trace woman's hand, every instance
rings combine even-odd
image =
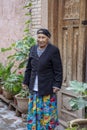
[[[23,84],[22,83],[22,88],[26,90],[28,87],[27,85]]]
[[[59,91],[61,89],[57,87],[53,87],[53,93],[55,93]]]

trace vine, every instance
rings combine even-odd
[[[30,18],[26,21],[25,22],[26,28],[25,26],[24,32],[25,32],[27,36],[31,35],[30,30],[31,18],[32,3],[31,0],[28,0],[28,1],[24,7],[24,9],[27,9],[28,11],[28,12],[24,14]]]
[[[31,20],[31,14],[32,4],[31,0],[27,0],[29,1],[25,3],[27,4],[22,8],[27,9],[27,13],[24,14],[30,18],[26,21],[25,22],[25,29],[24,27],[25,37],[24,35],[23,39],[19,40],[12,44],[11,45],[10,47],[6,48],[1,48],[2,53],[3,52],[13,50],[15,50],[15,53],[14,54],[7,57],[8,61],[9,59],[10,61],[15,63],[15,62],[19,61],[19,63],[17,69],[25,68],[23,67],[26,65],[28,56],[31,46],[33,46],[35,44],[35,40],[32,36],[30,30],[30,25],[32,21]]]

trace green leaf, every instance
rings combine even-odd
[[[6,58],[10,59],[14,59],[16,55],[14,54],[12,55],[10,55]]]
[[[15,44],[17,43],[12,43],[11,46],[14,47],[15,47]]]
[[[28,60],[25,60],[19,64],[18,68],[20,69],[24,67],[26,65],[27,61]]]
[[[29,29],[26,28],[24,31],[25,32],[29,32]]]
[[[1,52],[4,52],[12,50],[12,48],[10,47],[8,48],[1,48]]]
[[[31,21],[32,20],[27,20],[25,23],[25,24],[29,24]]]
[[[87,84],[82,83],[82,82],[75,81],[71,81],[69,82],[70,86],[70,87],[67,88],[67,90],[71,90],[76,93],[81,94],[85,94],[85,90],[87,89]]]
[[[25,4],[24,8],[28,8],[32,6],[32,3],[30,3],[26,5]]]
[[[69,128],[71,127],[64,129],[66,130],[77,130],[78,127]]]
[[[30,16],[31,14],[31,12],[29,12],[24,14],[27,16]]]

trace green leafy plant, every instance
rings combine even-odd
[[[19,96],[23,98],[27,98],[29,95],[29,89],[23,90],[25,89],[22,89],[19,94]]]
[[[87,95],[87,83],[79,82],[75,80],[76,81],[70,81],[69,83],[70,85],[71,86],[66,89],[68,90],[72,90],[76,93],[81,95],[85,95],[83,96]]]
[[[25,22],[25,27],[24,31],[26,36],[30,36],[31,35],[30,30],[30,25],[32,20],[31,17],[32,4],[32,0],[29,0],[23,8],[28,10],[28,12],[24,14],[26,15],[24,16],[28,16],[30,18],[26,21]]]
[[[23,79],[23,77],[21,81],[19,77],[18,76],[17,74],[16,76],[16,72],[20,71],[19,70],[24,68],[27,62],[28,57],[30,50],[31,46],[33,46],[36,42],[34,38],[32,36],[30,32],[31,16],[31,12],[32,4],[31,0],[27,1],[25,6],[22,8],[26,8],[28,11],[28,13],[24,14],[30,18],[26,21],[25,22],[25,30],[24,28],[25,35],[22,39],[17,41],[7,48],[1,48],[1,52],[12,51],[12,49],[14,53],[13,54],[8,56],[7,58],[7,62],[8,60],[10,64],[6,64],[8,65],[3,70],[4,75],[3,75],[2,79],[5,89],[15,94],[19,92],[21,88],[21,84]],[[8,69],[7,68],[11,63],[12,64],[11,66],[14,68],[16,68],[14,72],[12,73],[10,68]],[[23,91],[21,92],[22,94],[23,97],[25,93],[26,96],[26,90],[24,93]],[[4,72],[4,71],[6,69],[7,72],[7,70],[8,70],[7,74],[7,76]]]
[[[29,56],[30,49],[35,43],[35,39],[32,37],[26,36],[25,38],[16,42],[12,44],[10,48],[16,51],[15,52],[13,55],[8,56],[8,60],[9,59],[14,62],[14,63],[19,62],[18,65],[17,67],[16,65],[17,69],[19,69],[24,68],[27,62],[28,54]],[[1,51],[3,52],[7,51],[7,48],[2,48]]]
[[[76,110],[84,108],[87,106],[87,83],[80,82],[76,81],[70,81],[70,87],[67,88],[67,90],[69,90],[70,92],[70,90],[74,92],[74,93],[78,95],[72,98],[71,99],[69,102],[71,107],[72,107],[73,110]]]
[[[1,62],[0,65],[0,86],[2,83],[2,76],[4,68],[3,64]]]
[[[4,82],[8,77],[11,73],[12,68],[14,64],[13,62],[8,62],[6,66],[1,63],[0,64],[0,79],[2,86]],[[15,72],[15,71],[14,70],[14,72]]]
[[[15,73],[11,73],[8,77],[4,82],[4,86],[5,90],[6,90],[12,94],[14,95],[20,92],[22,88],[21,84],[23,79],[23,75],[21,74],[19,74],[19,75]]]

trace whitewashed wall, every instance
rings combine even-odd
[[[26,10],[23,9],[24,4],[25,6],[25,1],[27,0],[0,0],[0,48],[5,47],[7,47],[12,43],[22,38],[24,34],[23,29],[24,31],[24,22],[26,21],[27,17],[25,15]],[[4,62],[5,64],[6,60],[7,53],[2,54],[0,51],[0,61]]]
[[[22,39],[22,38],[24,34],[23,29],[24,31],[25,21],[26,21],[28,17],[25,16],[25,12],[28,10],[24,10],[23,7],[27,1],[30,1],[28,0],[0,0],[0,48],[4,47],[8,47],[10,44],[20,39]],[[36,38],[36,33],[37,29],[39,29],[41,27],[47,28],[48,26],[48,0],[31,0],[32,2],[32,14],[31,19],[32,17],[31,31],[32,35]],[[5,64],[6,62],[6,57],[8,54],[7,52],[3,54],[1,52],[0,55],[0,61],[4,62]],[[10,53],[12,53],[11,51]]]

